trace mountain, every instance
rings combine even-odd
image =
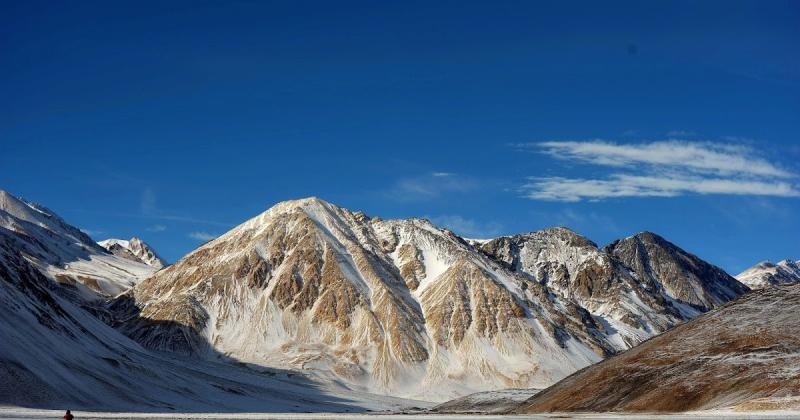
[[[130,260],[140,262],[148,265],[156,269],[160,269],[167,265],[165,261],[159,257],[153,249],[146,243],[136,236],[129,240],[113,239],[109,239],[97,242],[98,244],[113,254]]]
[[[800,323],[797,319],[797,309],[800,305],[800,283],[756,290],[736,300],[669,331],[625,352],[582,370],[530,398],[517,409],[518,413],[561,411],[645,411],[669,412],[733,407],[738,410],[800,409]]]
[[[154,268],[143,263],[119,257],[110,253],[77,228],[70,225],[52,211],[43,206],[16,197],[6,191],[0,190],[0,227],[12,233],[17,239],[18,252],[22,253],[37,269],[53,281],[70,286],[82,298],[90,300],[113,296],[126,290],[155,271]]]
[[[386,220],[343,209],[316,198],[282,202],[206,244],[132,288],[110,305],[113,326],[147,348],[203,359],[219,354],[257,365],[302,370],[323,380],[338,381],[352,389],[430,400],[442,400],[476,391],[515,387],[545,387],[574,372],[723,303],[748,289],[728,275],[652,234],[641,234],[603,248],[564,228],[471,243],[422,219]]]
[[[328,411],[338,412],[405,408],[418,403],[354,392],[329,384],[314,382],[300,373],[281,370],[252,369],[218,354],[212,361],[185,360],[168,355],[148,351],[113,329],[73,302],[58,289],[65,287],[49,280],[16,251],[24,244],[6,230],[0,227],[0,314],[0,383],[0,405],[61,409],[132,411],[208,411],[218,412],[241,411],[283,412]]]
[[[616,350],[624,350],[679,323],[694,317],[745,292],[747,288],[721,270],[684,251],[653,233],[644,232],[613,243],[602,249],[587,239],[565,228],[552,228],[536,232],[500,238],[483,243],[481,251],[505,264],[508,268],[544,285],[561,300],[571,302],[587,310],[600,325]]]
[[[787,259],[775,264],[769,261],[763,261],[737,275],[737,279],[743,283],[754,289],[789,283],[800,282],[800,261],[792,261]]]
[[[142,267],[152,273],[151,267],[109,254],[76,228],[66,223],[51,211],[4,193],[0,193],[0,349],[0,405],[8,406],[61,409],[162,412],[181,411],[221,412],[240,411],[285,412],[324,411],[340,412],[407,408],[425,403],[350,391],[335,383],[317,381],[301,372],[250,366],[220,354],[209,354],[207,360],[189,360],[173,355],[149,351],[100,320],[110,317],[97,302],[100,296],[93,287],[83,288],[81,281],[91,284],[84,276],[95,276],[97,284],[125,286],[115,282],[125,268]],[[144,320],[168,329],[171,322],[166,320]],[[64,281],[62,276],[76,276],[76,283]]]

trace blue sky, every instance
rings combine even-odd
[[[97,238],[141,236],[172,262],[201,243],[282,200],[315,195],[337,204],[387,218],[422,216],[469,237],[485,237],[565,224],[600,244],[649,229],[733,273],[764,259],[800,258],[800,137],[800,6],[794,2],[614,2],[610,4],[514,2],[174,2],[3,2],[0,11],[0,187],[46,205]]]

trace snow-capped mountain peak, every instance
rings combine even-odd
[[[136,236],[129,240],[113,239],[109,239],[97,242],[98,244],[113,254],[131,260],[141,262],[157,269],[160,269],[167,265],[165,261],[159,257],[153,249],[146,243]]]
[[[769,261],[763,261],[737,275],[736,278],[743,283],[754,289],[789,283],[800,282],[800,260],[794,261],[785,258],[776,264]]]

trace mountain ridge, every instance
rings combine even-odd
[[[205,346],[252,363],[308,369],[360,389],[409,397],[424,395],[441,399],[489,388],[549,385],[569,373],[637,343],[701,313],[747,289],[725,273],[714,285],[697,282],[691,269],[681,269],[676,284],[693,281],[705,299],[683,302],[681,294],[664,292],[663,278],[648,278],[653,290],[643,287],[628,266],[587,239],[567,229],[555,228],[486,241],[479,249],[461,237],[424,219],[383,219],[344,209],[315,197],[281,202],[198,248],[130,290],[124,295],[145,318],[182,320],[204,338],[206,343],[186,343],[169,331],[150,330],[125,322],[125,309],[115,327],[148,347],[201,357]],[[527,266],[515,267],[512,247],[537,250],[542,259],[531,258]],[[660,263],[681,266],[686,260],[700,265],[683,251],[673,261],[666,252],[651,253]],[[715,272],[708,263],[702,263],[702,272]]]

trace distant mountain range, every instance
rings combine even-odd
[[[423,405],[378,394],[438,402],[475,392],[508,388],[545,388],[574,373],[738,298],[750,289],[721,270],[648,231],[600,247],[567,228],[557,228],[481,241],[466,240],[423,219],[387,220],[344,209],[316,198],[282,202],[204,245],[169,266],[141,239],[95,241],[45,208],[0,191],[0,310],[11,315],[0,319],[0,330],[20,344],[0,346],[3,382],[24,378],[25,387],[0,387],[0,402],[13,402],[23,390],[35,407],[54,399],[79,406],[111,409],[141,405],[196,410],[220,405],[226,410],[261,409],[272,404],[283,412],[306,406],[329,411]],[[91,391],[103,385],[119,393],[103,402]],[[353,401],[352,405],[325,402],[332,397]],[[71,351],[53,345],[63,341]]]
[[[738,280],[754,289],[789,283],[800,282],[800,261],[794,261],[786,259],[776,264],[769,261],[763,261],[748,269],[736,276]]]

